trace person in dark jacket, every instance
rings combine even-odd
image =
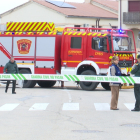
[[[140,111],[140,84],[134,84],[134,92],[135,98],[136,100],[134,109],[130,110],[133,111]],[[140,77],[140,54],[138,55],[137,56],[137,63],[135,63],[132,69],[131,74],[134,74],[136,78],[137,77]]]
[[[10,61],[6,64],[3,71],[5,75],[6,73],[9,74],[17,74],[18,72],[18,68],[16,63],[14,59],[14,57],[11,57]],[[16,94],[15,90],[16,86],[16,80],[11,81],[13,82],[12,90],[12,94]],[[10,83],[10,79],[9,81],[8,79],[5,91],[6,94]]]
[[[120,84],[122,83],[110,83],[112,97],[111,98],[111,104],[110,109],[113,110],[119,110],[117,107],[119,94]],[[112,61],[112,63],[110,71],[111,76],[121,76],[121,70],[118,65],[119,61],[119,57],[117,56],[113,56]]]

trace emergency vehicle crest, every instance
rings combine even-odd
[[[32,42],[31,40],[25,39],[21,39],[17,41],[18,52],[21,54],[28,54],[30,50]]]

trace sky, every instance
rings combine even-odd
[[[15,7],[20,5],[29,1],[30,0],[0,0],[0,14],[5,12]],[[83,0],[66,0],[64,1],[66,2],[81,2],[81,3],[85,1]],[[56,1],[63,1],[65,0],[58,0]]]

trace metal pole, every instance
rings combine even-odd
[[[120,0],[120,30],[122,27],[122,6],[121,5],[122,1]]]

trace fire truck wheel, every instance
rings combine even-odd
[[[46,88],[53,87],[56,83],[56,81],[38,81],[38,85],[41,87]]]
[[[109,84],[110,83],[101,83],[102,87],[107,90],[111,90]]]
[[[24,80],[23,88],[32,88],[36,85],[36,81],[32,80]],[[29,70],[25,69],[21,69],[20,71],[19,69],[19,73],[26,74],[31,74]]]
[[[99,83],[97,82],[80,82],[80,87],[84,90],[89,90],[87,91],[95,90]],[[83,72],[82,71],[81,75],[95,75],[97,74],[93,71],[91,70],[87,70]]]

